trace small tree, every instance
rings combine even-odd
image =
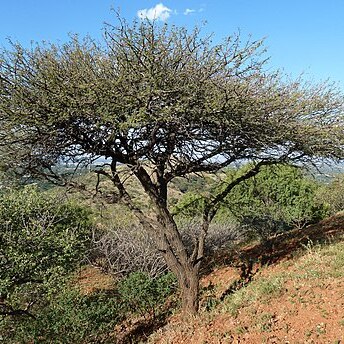
[[[278,73],[267,72],[264,68],[262,41],[242,42],[237,35],[226,38],[222,44],[213,45],[210,37],[203,37],[197,28],[190,34],[186,29],[159,25],[147,21],[130,25],[120,19],[117,27],[106,26],[103,45],[88,39],[80,41],[76,36],[64,45],[37,45],[28,50],[15,43],[11,50],[4,51],[0,58],[0,145],[6,146],[9,167],[35,176],[43,175],[49,180],[65,185],[72,183],[58,166],[63,162],[74,163],[76,167],[88,165],[100,157],[107,157],[107,163],[97,169],[96,173],[109,179],[117,190],[120,200],[132,210],[146,229],[156,238],[156,246],[179,281],[183,311],[195,313],[198,308],[199,274],[204,252],[204,245],[210,223],[216,214],[222,201],[236,185],[260,172],[262,166],[285,162],[308,162],[318,158],[339,159],[343,157],[343,134],[342,99],[333,86],[327,84],[311,85],[300,81],[289,81]],[[175,178],[203,172],[214,173],[234,162],[252,160],[252,168],[226,185],[221,192],[210,197],[204,209],[202,224],[192,249],[188,251],[183,243],[179,229],[168,206],[168,185]],[[138,206],[126,183],[128,173],[137,179],[150,199],[154,209],[147,214]]]

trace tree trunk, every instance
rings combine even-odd
[[[156,209],[157,220],[156,235],[155,239],[160,252],[161,252],[170,270],[176,275],[181,293],[182,311],[185,314],[197,314],[199,307],[199,269],[203,255],[204,240],[205,236],[203,232],[194,249],[194,253],[189,257],[187,250],[184,244],[176,223],[167,206],[167,186],[168,182],[163,177],[163,170],[157,170],[158,185],[153,183],[150,176],[142,166],[138,166],[134,173],[140,182],[146,192],[155,205]],[[145,218],[141,211],[136,211],[136,213],[149,230],[154,229],[150,223],[149,219]]]
[[[182,274],[179,276],[178,280],[180,289],[181,297],[181,302],[182,312],[186,315],[194,315],[198,312],[199,308],[199,278],[198,269],[194,268],[184,267]]]

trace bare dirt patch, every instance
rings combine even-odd
[[[99,290],[109,290],[113,289],[114,285],[114,279],[109,275],[104,273],[100,270],[92,266],[84,266],[80,271],[76,279],[76,284],[82,294],[88,295]]]

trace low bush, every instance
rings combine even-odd
[[[56,295],[50,297],[46,304],[36,313],[35,318],[23,317],[8,317],[0,323],[0,330],[7,343],[98,343],[110,341],[111,333],[116,323],[123,318],[122,306],[117,297],[114,293],[104,292],[100,292],[90,295],[82,295],[78,291],[71,288],[66,288]]]
[[[237,242],[243,239],[243,232],[239,225],[232,219],[227,218],[220,221],[216,221],[210,224],[207,236],[207,240],[205,244],[205,255],[209,257],[219,250],[226,249],[232,244]],[[184,216],[178,218],[178,224],[181,229],[182,239],[185,244],[185,247],[189,250],[189,254],[191,254],[195,242],[195,238],[199,237],[199,233],[202,227],[201,225],[201,221],[198,217],[194,218]]]
[[[165,274],[157,278],[152,278],[141,272],[137,272],[131,274],[120,282],[118,286],[118,291],[120,296],[121,302],[125,305],[125,309],[130,313],[142,315],[149,314],[156,315],[166,299],[172,292],[176,290],[177,284],[175,276],[170,273]]]
[[[110,228],[95,228],[92,243],[92,249],[89,258],[91,264],[101,268],[105,272],[121,277],[127,276],[132,273],[139,271],[153,277],[160,276],[166,272],[167,267],[162,257],[156,248],[154,238],[141,227],[135,223],[131,225],[124,225],[120,227]]]
[[[82,294],[74,287],[71,281],[63,286],[59,292],[52,294],[45,298],[45,304],[40,306],[33,317],[29,317],[21,315],[7,317],[0,319],[0,342],[13,343],[62,343],[66,344],[89,343],[112,343],[116,342],[114,329],[116,325],[132,315],[149,316],[157,316],[162,311],[167,297],[172,294],[176,287],[176,280],[172,274],[166,274],[154,279],[143,273],[133,273],[119,282],[112,290],[104,291],[98,291],[88,295]]]

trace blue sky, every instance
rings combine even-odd
[[[129,20],[154,14],[160,18],[174,24],[192,27],[207,21],[205,31],[215,33],[215,39],[218,40],[240,29],[243,36],[247,37],[250,33],[254,39],[266,38],[265,44],[268,49],[268,54],[271,58],[269,65],[273,68],[283,69],[286,73],[296,76],[304,72],[307,79],[318,81],[329,78],[339,83],[344,90],[344,0],[198,0],[185,1],[169,0],[162,1],[134,0],[0,0],[0,46],[6,46],[8,37],[27,45],[32,41],[66,41],[69,33],[89,34],[99,39],[104,22],[116,23],[111,8],[119,8],[123,16]]]

